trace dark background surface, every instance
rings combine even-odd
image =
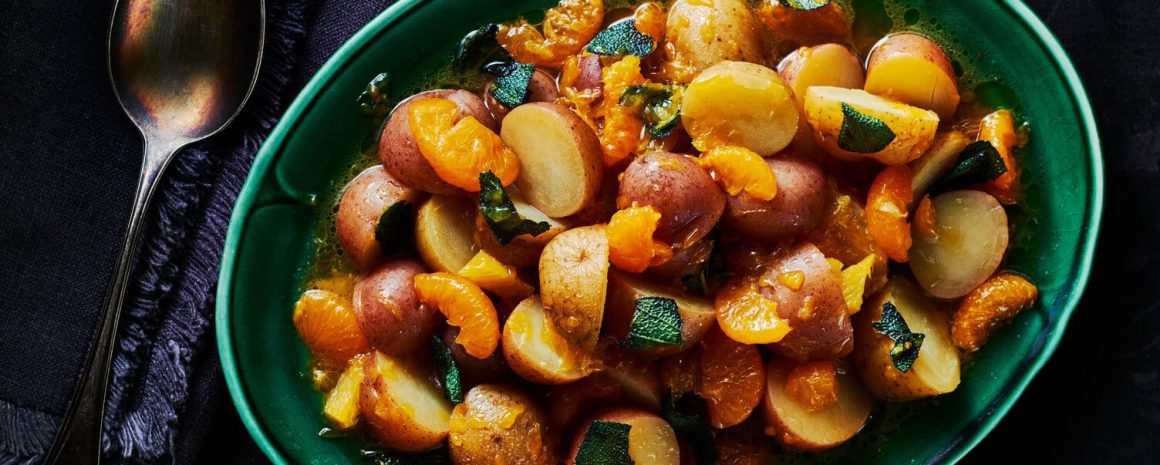
[[[1160,55],[1160,4],[1154,0],[1027,0],[1069,52],[1087,88],[1100,126],[1106,165],[1105,215],[1092,280],[1057,352],[1008,415],[963,463],[1157,463],[1160,452],[1160,249],[1152,241],[1160,235]],[[84,27],[53,30],[60,38],[40,56],[0,62],[0,239],[6,244],[0,248],[0,313],[24,312],[21,320],[0,317],[0,392],[21,394],[29,405],[51,404],[67,395],[69,386],[49,376],[69,369],[45,369],[42,359],[14,356],[16,347],[52,342],[69,350],[83,350],[89,329],[83,324],[61,329],[35,308],[72,308],[79,322],[95,316],[114,261],[139,159],[96,154],[139,154],[139,141],[109,94],[76,92],[68,79],[104,79],[103,42],[110,3],[72,0],[66,14],[89,18]],[[266,463],[240,424],[221,379],[211,334],[194,370],[191,401],[178,429],[177,463],[232,464]],[[309,14],[308,40],[299,48],[303,58],[287,93],[291,96],[345,39],[382,10],[386,0],[347,2],[323,1]],[[0,44],[39,32],[3,26],[7,19],[23,13],[15,0],[0,0]],[[62,94],[69,98],[69,106],[37,106]],[[56,137],[64,127],[68,137]]]

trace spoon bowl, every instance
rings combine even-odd
[[[265,21],[264,0],[118,0],[109,26],[108,73],[120,105],[141,132],[145,153],[124,242],[90,357],[48,456],[48,464],[100,464],[104,409],[121,307],[132,268],[141,224],[161,175],[180,148],[221,131],[240,113],[256,82],[264,44]]]

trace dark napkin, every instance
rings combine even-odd
[[[0,315],[0,463],[37,463],[50,445],[82,368],[116,259],[141,156],[141,140],[115,102],[105,69],[106,33],[114,2],[69,0],[60,2],[0,2],[0,156],[4,161],[0,179],[0,238],[0,282],[6,290]],[[195,366],[218,366],[216,357],[198,356],[213,344],[210,331],[215,286],[229,213],[256,151],[298,88],[289,85],[297,66],[309,0],[278,0],[266,2],[267,36],[261,74],[248,107],[224,133],[182,151],[168,171],[154,199],[122,319],[106,416],[104,450],[119,463],[151,463],[174,455],[180,425],[196,426],[179,420],[187,410],[196,411],[202,393],[217,388],[201,382],[220,378],[196,376]]]

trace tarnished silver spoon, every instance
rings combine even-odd
[[[102,422],[120,312],[134,258],[142,220],[162,172],[182,147],[217,133],[239,113],[250,94],[257,79],[264,43],[265,21],[264,0],[118,0],[109,28],[108,71],[118,102],[139,129],[144,141],[144,158],[122,250],[89,361],[48,456],[48,464],[99,464]]]

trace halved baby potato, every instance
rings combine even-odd
[[[423,199],[424,193],[407,187],[389,175],[381,165],[376,165],[360,173],[343,190],[335,220],[336,236],[339,244],[358,269],[365,271],[370,269],[384,258],[381,247],[375,235],[376,228],[380,218],[385,211],[397,202],[404,201],[411,203],[413,207]]]
[[[834,43],[828,43],[811,47],[802,47],[787,55],[778,65],[778,72],[792,89],[800,109],[803,105],[807,90],[815,86],[829,86],[847,88],[861,88],[866,80],[862,64],[854,54],[845,46]]]
[[[632,463],[638,465],[679,465],[681,461],[680,447],[675,433],[671,426],[661,417],[645,411],[629,408],[617,408],[597,415],[591,418],[578,428],[567,463],[569,465],[577,465],[577,455],[581,448],[589,449],[593,455],[609,454],[592,463],[612,463],[616,457],[611,450],[597,448],[605,443],[601,441],[585,446],[585,440],[597,441],[594,434],[590,440],[589,432],[595,422],[609,422],[627,426],[627,454]],[[601,433],[602,438],[609,438]]]
[[[907,163],[921,156],[932,144],[940,120],[936,113],[874,95],[862,90],[820,86],[808,88],[804,104],[806,117],[814,132],[814,138],[818,145],[832,155],[847,160],[872,159],[887,165],[895,165]]]
[[[786,387],[789,374],[797,363],[786,359],[775,357],[770,360],[766,372],[767,380],[763,408],[767,425],[775,432],[773,436],[783,445],[797,449],[814,451],[827,449],[841,444],[859,432],[868,420],[873,403],[872,397],[865,391],[856,375],[840,365],[837,370],[836,381],[837,401],[823,408],[815,409],[803,404],[788,393]]]
[[[593,355],[579,346],[567,340],[549,320],[539,296],[531,296],[520,303],[508,317],[503,329],[502,348],[506,361],[511,370],[523,378],[535,383],[552,385],[569,383],[580,379],[599,369],[601,363]]]
[[[657,358],[681,352],[697,344],[714,326],[716,319],[713,302],[707,299],[690,295],[673,287],[655,283],[640,275],[613,270],[609,273],[603,332],[619,341],[624,339],[628,334],[635,314],[637,300],[644,297],[659,297],[671,299],[675,302],[682,321],[681,333],[682,341],[681,345],[663,346],[647,349],[638,349],[640,353],[652,358]]]
[[[905,32],[890,35],[882,39],[872,50],[867,60],[865,91],[909,104],[934,111],[944,120],[949,120],[954,116],[960,101],[955,72],[948,57],[939,45],[927,38],[913,32]]]
[[[972,190],[959,190],[938,195],[930,200],[936,223],[934,236],[916,226],[912,227],[913,244],[910,250],[910,267],[921,288],[934,297],[945,299],[952,299],[964,296],[994,274],[1001,262],[1008,246],[1008,219],[1004,209],[997,199],[984,192]]]
[[[950,170],[956,162],[959,154],[971,141],[959,131],[953,130],[938,134],[925,154],[909,164],[912,174],[912,195],[915,200],[921,199],[935,182]]]
[[[788,146],[792,140],[799,124],[799,114],[792,90],[777,72],[759,64],[735,61],[723,61],[701,72],[686,88],[681,107],[681,120],[695,147],[702,152],[716,147],[727,145],[744,147],[764,157],[772,155]]]
[[[520,176],[516,183],[526,200],[549,217],[560,218],[579,212],[593,200],[600,187],[603,168],[603,156],[599,140],[591,128],[569,108],[552,103],[528,103],[515,108],[505,116],[500,132],[503,142],[515,152],[520,161]]]
[[[365,375],[361,392],[360,409],[374,437],[388,447],[405,452],[416,452],[431,449],[443,443],[447,439],[452,405],[446,398],[443,391],[432,382],[427,369],[414,359],[404,360],[376,352],[366,358],[363,370]]]
[[[549,230],[535,236],[528,234],[517,236],[507,244],[501,244],[487,223],[482,213],[477,210],[475,221],[475,241],[481,248],[502,262],[520,269],[534,267],[538,263],[541,252],[546,244],[554,237],[568,228],[565,223],[549,217],[526,201],[518,189],[509,189],[507,192],[518,214],[531,221],[549,223]]]
[[[559,234],[546,245],[540,257],[539,266],[540,289],[543,304],[549,318],[565,338],[590,351],[595,349],[603,318],[607,287],[607,275],[609,267],[609,244],[607,235],[602,225],[571,229]]]
[[[450,417],[448,446],[452,460],[457,465],[491,465],[496,463],[519,465],[552,465],[556,464],[555,441],[549,431],[548,417],[533,398],[514,388],[502,385],[484,384],[472,388],[466,395],[463,403],[456,405]]]
[[[681,71],[672,77],[679,82],[686,82],[698,72],[725,60],[732,60],[756,63],[763,62],[762,46],[760,38],[760,25],[745,0],[720,0],[709,2],[701,0],[676,0],[669,9],[665,33],[665,57]]]
[[[474,93],[464,90],[439,89],[418,93],[404,100],[392,110],[383,129],[379,144],[379,155],[385,169],[396,179],[407,186],[427,192],[439,194],[461,194],[462,190],[450,184],[438,176],[434,169],[420,151],[409,123],[409,109],[411,104],[419,100],[431,98],[442,98],[454,102],[460,109],[459,119],[470,116],[494,132],[498,127],[482,99]]]
[[[471,260],[479,249],[474,240],[474,213],[477,209],[468,197],[437,195],[428,199],[418,210],[416,221],[415,242],[419,254],[427,265],[434,270],[455,273]]]
[[[951,392],[958,386],[960,379],[960,355],[950,338],[950,324],[947,315],[931,300],[905,278],[892,277],[883,291],[865,303],[861,312],[854,316],[855,346],[851,359],[868,390],[878,398],[903,400],[934,396]],[[913,365],[907,372],[900,371],[894,364],[891,357],[894,340],[871,326],[882,319],[884,305],[889,302],[894,305],[911,332],[924,334],[923,341]]]

